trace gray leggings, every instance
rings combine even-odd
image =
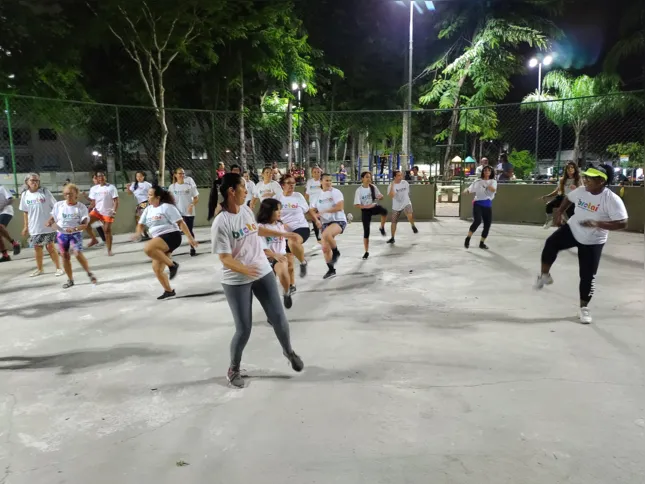
[[[292,352],[288,322],[282,304],[274,274],[270,273],[262,278],[251,283],[240,285],[232,285],[222,284],[227,301],[232,312],[236,328],[231,344],[231,367],[239,368],[243,351],[251,335],[252,323],[252,308],[253,294],[257,298],[262,306],[270,324],[271,324],[284,351],[288,354]]]

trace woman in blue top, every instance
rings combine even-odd
[[[491,166],[485,166],[482,170],[481,179],[475,181],[464,191],[475,194],[473,202],[473,216],[474,220],[470,228],[464,244],[465,248],[469,248],[472,235],[477,230],[483,219],[484,227],[479,246],[480,249],[489,250],[485,242],[489,232],[492,221],[492,200],[494,199],[497,188],[497,183],[494,178],[494,172]]]

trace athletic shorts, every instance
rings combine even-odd
[[[413,205],[409,204],[401,210],[397,211],[392,210],[391,222],[393,223],[397,223],[402,213],[404,213],[407,215],[414,213],[413,212],[412,206]]]
[[[64,254],[71,252],[81,252],[83,249],[83,237],[82,232],[68,233],[64,233],[58,232],[56,236],[59,248],[59,253]]]
[[[55,243],[56,239],[56,232],[45,234],[40,234],[32,236],[30,241],[32,246],[37,247],[42,247],[51,244]]]
[[[322,226],[322,231],[323,233],[326,229],[326,228],[334,224],[338,224],[341,228],[341,235],[345,231],[347,224],[347,222],[341,221],[332,221],[334,222],[327,223],[323,223]]]
[[[92,218],[99,220],[104,223],[113,223],[115,219],[113,216],[109,216],[101,214],[96,210],[92,210],[89,215]]]
[[[148,205],[148,204],[147,200],[146,202],[142,202],[137,205],[135,212],[136,217],[140,217],[145,209]]]
[[[169,250],[168,252],[171,253],[175,250],[181,245],[182,239],[182,232],[176,231],[157,236],[161,239],[165,241],[168,246]]]
[[[6,227],[10,222],[12,220],[13,216],[9,214],[0,214],[0,225],[2,225]]]
[[[296,229],[293,232],[301,236],[304,244],[309,238],[310,236],[310,231],[309,227],[304,227]],[[289,242],[287,239],[286,244],[286,251],[287,253],[291,253],[289,246]]]

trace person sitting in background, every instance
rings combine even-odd
[[[487,157],[482,157],[480,161],[480,165],[476,168],[476,174],[475,172],[476,177],[481,178],[481,174],[484,167],[489,165],[489,161]]]
[[[338,180],[341,185],[344,185],[347,177],[347,172],[345,168],[344,164],[341,164],[339,169],[338,172]]]
[[[499,158],[498,168],[502,171],[497,181],[507,182],[513,180],[514,176],[514,168],[512,164],[508,161],[508,157],[507,153],[502,153]]]

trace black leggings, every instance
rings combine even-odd
[[[485,239],[488,235],[492,222],[492,207],[486,207],[476,203],[473,206],[473,215],[474,221],[470,227],[469,232],[474,233],[479,227],[483,219],[484,227],[481,237]]]
[[[370,231],[371,217],[374,215],[382,215],[386,216],[388,212],[385,208],[379,205],[377,205],[369,209],[362,209],[362,221],[364,233],[364,239],[368,239],[370,235]]]
[[[560,207],[565,198],[563,195],[558,195],[546,204],[546,214],[552,215],[555,209]],[[566,212],[567,215],[570,219],[573,215],[575,210],[575,204],[570,204]]]
[[[587,303],[591,300],[595,290],[595,278],[598,268],[604,244],[590,245],[579,244],[574,237],[568,224],[561,227],[557,230],[547,239],[542,253],[541,260],[542,264],[551,266],[555,261],[559,252],[565,250],[575,247],[578,249],[579,273],[580,281],[579,286],[580,300]]]
[[[191,235],[194,237],[193,227],[194,225],[194,221],[195,217],[193,216],[183,216],[183,219],[187,226]]]

